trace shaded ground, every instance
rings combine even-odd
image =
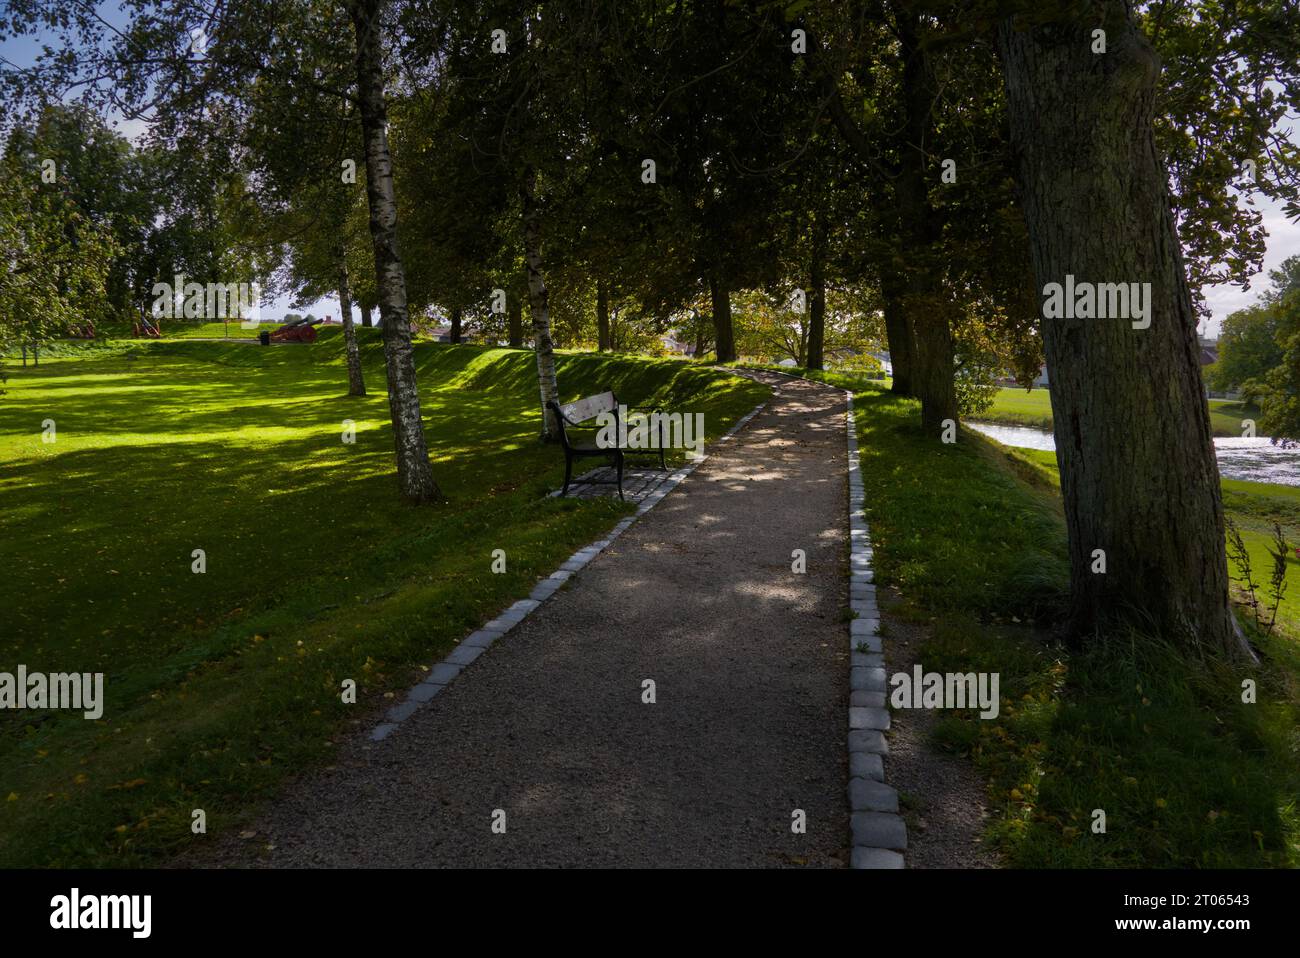
[[[844,640],[846,503],[843,394],[813,383],[763,376],[780,389],[766,409],[581,574],[380,744],[353,740],[332,768],[296,784],[242,840],[231,836],[213,856],[230,865],[256,860],[272,866],[843,866],[847,847],[846,752],[847,644]],[[792,834],[791,815],[796,808],[807,814],[807,835]],[[793,549],[807,551],[807,574],[791,573]],[[492,833],[495,809],[506,812],[506,834]],[[646,679],[655,681],[656,704],[641,702]]]
[[[899,792],[901,808],[908,824],[908,848],[905,861],[908,868],[994,868],[999,866],[998,854],[982,838],[988,817],[985,782],[968,759],[936,749],[930,742],[931,730],[943,713],[924,709],[894,709],[891,716],[890,753],[885,762],[886,778]],[[889,609],[898,601],[892,590],[879,592],[884,619],[887,673],[910,672],[915,664],[927,665],[918,653],[926,638],[926,627],[893,616]]]

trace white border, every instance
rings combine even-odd
[[[845,390],[848,468],[850,608],[854,614],[849,627],[850,660],[849,755],[848,795],[851,812],[851,843],[850,866],[855,869],[903,868],[906,845],[906,825],[899,813],[897,790],[884,783],[884,756],[889,752],[885,732],[890,728],[880,617],[871,563],[873,552],[864,510],[864,489],[861,477],[853,394]]]

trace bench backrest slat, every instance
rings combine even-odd
[[[602,393],[587,397],[571,403],[559,406],[563,414],[572,423],[581,423],[594,418],[602,413],[613,412],[616,408],[616,399],[612,390]]]

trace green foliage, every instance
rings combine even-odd
[[[1296,56],[1295,37],[1300,35],[1300,7],[1263,0],[1228,3],[1217,0],[1183,0],[1173,3],[1149,4],[1138,9],[1139,22],[1161,58],[1162,76],[1158,91],[1157,143],[1169,166],[1174,205],[1194,298],[1201,304],[1201,288],[1212,283],[1245,282],[1262,261],[1266,242],[1261,214],[1253,205],[1253,193],[1293,202],[1300,196],[1300,149],[1284,132],[1287,116],[1300,111],[1300,57]],[[1248,161],[1256,165],[1253,181],[1248,175]]]
[[[1265,294],[1258,311],[1267,317],[1268,326],[1272,329],[1274,346],[1281,353],[1273,367],[1257,372],[1254,377],[1243,382],[1242,389],[1257,401],[1261,413],[1258,428],[1263,434],[1291,440],[1300,440],[1300,255],[1286,260],[1280,268],[1271,273],[1272,286]]]
[[[1280,318],[1276,309],[1268,306],[1254,306],[1232,313],[1224,322],[1218,341],[1219,360],[1207,371],[1207,378],[1213,387],[1222,391],[1237,391],[1248,381],[1263,377],[1282,361],[1283,351],[1277,340]]]
[[[59,179],[55,163],[53,182],[43,183],[41,157],[25,150],[11,149],[0,160],[0,352],[10,351],[14,346],[43,343],[84,324],[87,318],[100,315],[113,258],[117,250],[110,225],[95,221],[79,203],[65,178]]]
[[[833,367],[834,372],[854,377],[863,376],[870,378],[878,378],[883,376],[883,363],[874,356],[866,352],[858,352],[835,360]]]

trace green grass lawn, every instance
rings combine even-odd
[[[183,339],[192,338],[211,339],[215,338],[228,339],[255,340],[262,331],[274,331],[284,324],[277,321],[265,321],[252,328],[244,329],[239,321],[176,320],[163,319],[156,321],[163,339]],[[98,329],[98,334],[104,338],[122,340],[133,339],[131,323],[109,323]],[[341,327],[318,327],[319,330],[331,330],[338,334]]]
[[[1300,586],[1291,567],[1291,588],[1277,634],[1255,638],[1263,656],[1262,666],[1238,672],[1186,660],[1178,651],[1136,636],[1076,650],[1055,640],[1052,628],[1061,618],[1068,581],[1064,532],[1053,454],[1007,449],[967,431],[956,445],[939,444],[921,433],[917,405],[860,380],[816,373],[816,378],[855,390],[865,494],[878,580],[899,589],[904,600],[894,614],[931,627],[920,657],[927,672],[999,672],[1003,710],[997,720],[981,721],[970,713],[949,713],[937,723],[934,743],[969,757],[988,780],[991,837],[1008,865],[1022,867],[1295,867],[1300,864],[1300,771],[1295,731],[1300,725]],[[1262,548],[1264,526],[1275,516],[1300,540],[1300,489],[1226,481],[1226,506]],[[1258,703],[1241,703],[1241,680],[1249,676],[1258,682]],[[1093,810],[1106,812],[1106,834],[1092,833]]]
[[[986,411],[970,418],[985,421],[1013,425],[1022,425],[1051,431],[1053,423],[1048,389],[1038,388],[1027,391],[1022,388],[1002,388],[997,391],[992,406]],[[1244,434],[1243,419],[1258,420],[1260,410],[1252,405],[1236,401],[1214,399],[1209,401],[1213,434],[1217,437],[1240,437]]]
[[[1277,628],[1300,640],[1300,561],[1293,549],[1300,546],[1300,487],[1224,479],[1221,480],[1226,514],[1237,526],[1247,547],[1254,581],[1262,585],[1267,583],[1272,565],[1268,547],[1271,542],[1274,522],[1278,524],[1292,549],[1288,556],[1285,593],[1278,607]],[[1007,449],[1006,454],[1011,460],[1033,464],[1054,486],[1059,487],[1059,474],[1054,451]],[[1234,591],[1242,604],[1247,600],[1242,584],[1234,583]],[[1230,562],[1229,573],[1236,579],[1241,577],[1236,565]],[[1268,602],[1261,588],[1256,594],[1260,602]]]
[[[256,339],[262,331],[272,332],[284,324],[277,322],[263,322],[252,328],[246,329],[237,320],[226,323],[222,321],[205,322],[193,321],[161,320],[160,328],[163,338],[173,339],[198,338]],[[317,327],[320,331],[330,330],[339,335],[342,327]]]
[[[414,509],[398,501],[380,345],[374,333],[363,333],[368,398],[348,398],[339,330],[328,330],[315,345],[266,349],[216,343],[155,342],[76,350],[24,370],[8,363],[7,393],[0,398],[0,567],[5,568],[0,670],[105,672],[105,713],[96,723],[69,712],[0,712],[0,866],[137,865],[191,845],[191,810],[205,809],[210,834],[236,824],[291,773],[327,760],[340,736],[365,721],[476,626],[528,592],[578,547],[597,538],[632,507],[543,497],[563,478],[560,452],[539,443],[536,374],[531,351],[418,345],[416,355],[434,473],[449,502]],[[561,356],[559,379],[564,400],[612,386],[624,401],[704,414],[711,439],[768,395],[760,385],[684,364],[590,355]],[[358,684],[358,705],[340,702],[345,678]],[[506,550],[507,573],[490,573],[491,552]],[[191,572],[194,549],[206,550],[206,574]],[[45,419],[56,421],[57,442],[40,441]],[[344,419],[355,422],[356,443],[342,442]]]

